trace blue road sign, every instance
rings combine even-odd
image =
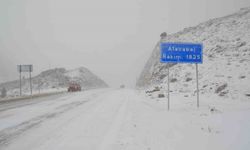
[[[194,43],[171,43],[165,42],[167,43],[162,43],[160,44],[161,54],[161,59],[160,59],[162,63],[202,63],[202,54],[203,46],[202,44]]]

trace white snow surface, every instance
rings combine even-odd
[[[91,90],[84,92],[80,92],[45,98],[41,101],[34,99],[33,103],[16,107],[15,104],[0,105],[0,150],[25,150],[29,149],[36,150],[67,150],[71,149],[78,150],[161,150],[239,150],[250,150],[250,101],[245,101],[240,103],[236,101],[215,97],[202,97],[200,104],[200,109],[196,108],[196,102],[195,97],[184,97],[177,94],[172,94],[170,104],[171,104],[170,111],[167,111],[167,98],[156,98],[152,99],[145,96],[144,92],[137,91],[130,89],[101,89],[97,90]]]

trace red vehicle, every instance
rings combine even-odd
[[[81,91],[81,86],[77,83],[70,83],[68,88],[68,92],[72,92]]]

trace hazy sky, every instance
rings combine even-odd
[[[34,64],[34,74],[38,74],[39,72],[50,68],[61,67],[65,67],[68,69],[84,66],[88,68],[107,82],[110,86],[117,86],[123,83],[131,86],[134,85],[135,81],[152,51],[162,32],[173,33],[187,27],[196,25],[211,18],[220,17],[235,12],[241,8],[250,6],[250,0],[122,0],[124,1],[116,0],[0,0],[0,82],[9,80],[18,79],[18,75],[16,67],[17,64]]]

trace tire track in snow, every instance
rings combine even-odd
[[[128,97],[125,97],[114,119],[114,120],[109,128],[109,129],[103,138],[103,140],[99,146],[98,150],[110,150],[110,149],[116,140],[116,138],[120,130],[121,129],[124,122],[124,118],[126,117],[128,109],[129,99]]]

